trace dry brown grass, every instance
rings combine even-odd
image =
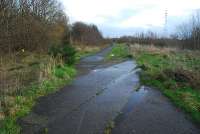
[[[95,52],[100,50],[108,46],[108,44],[94,45],[90,45],[80,44],[76,44],[73,46],[77,49],[76,50],[84,52]]]
[[[81,51],[88,52],[99,51],[100,49],[100,47],[94,46],[89,46],[81,45],[77,45],[75,46],[76,50]]]
[[[31,84],[36,83],[40,83],[47,79],[51,78],[52,72],[55,69],[56,65],[63,65],[63,61],[60,57],[54,58],[50,56],[42,54],[30,53],[26,52],[28,53],[22,53],[20,56],[19,54],[5,55],[0,57],[0,120],[2,120],[5,116],[14,114],[18,110],[19,106],[15,105],[13,105],[13,99],[16,94],[19,94],[23,92],[26,88],[27,87],[31,86]]]
[[[0,68],[0,88],[1,86],[0,92],[4,94],[10,94],[15,93],[27,86],[31,83],[36,82],[41,82],[45,79],[48,78],[51,73],[51,72],[56,65],[63,64],[63,63],[62,59],[58,57],[56,58],[47,55],[33,54],[27,54],[22,57],[13,56],[7,56],[1,57]]]
[[[200,51],[182,50],[181,50],[177,48],[173,48],[165,47],[159,48],[152,45],[145,45],[133,44],[135,45],[131,45],[131,51],[134,57],[140,57],[140,60],[146,61],[146,59],[149,63],[145,62],[143,63],[145,67],[149,68],[152,73],[159,70],[163,75],[167,75],[167,77],[173,77],[179,81],[183,80],[191,86],[196,89],[199,89],[200,83]]]
[[[171,54],[176,53],[183,53],[187,55],[187,56],[192,58],[193,57],[200,57],[200,51],[198,50],[193,50],[183,49],[185,50],[175,47],[157,47],[153,45],[143,45],[137,44],[133,44],[131,45],[130,46],[131,52],[145,52],[143,51],[149,52],[160,54],[168,54],[173,53]]]
[[[175,52],[180,51],[178,48],[174,48],[166,47],[160,48],[153,45],[147,45],[133,44],[134,45],[130,45],[130,48],[132,52],[142,52],[146,51],[154,53],[158,53],[167,54],[171,52]]]
[[[160,48],[153,45],[145,45],[133,44],[135,45],[131,45],[130,49],[133,56],[137,56],[137,54],[145,53],[145,52],[149,54],[161,56],[169,60],[169,63],[167,63],[172,65],[170,66],[176,65],[176,67],[178,66],[183,69],[195,70],[200,71],[199,63],[200,55],[200,51],[188,50],[182,50],[178,48],[164,47]]]

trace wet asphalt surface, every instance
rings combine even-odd
[[[162,95],[159,91],[143,86],[138,89],[139,83],[138,69],[136,68],[136,64],[133,60],[117,61],[112,61],[108,62],[104,61],[104,57],[113,47],[109,47],[94,55],[83,58],[77,66],[79,73],[76,79],[72,83],[53,94],[40,98],[30,114],[18,121],[18,122],[22,127],[22,134],[42,134],[46,133],[53,134],[103,134],[106,127],[112,121],[116,124],[112,131],[113,134],[200,134],[200,129],[196,126],[179,110],[172,105],[167,98]]]

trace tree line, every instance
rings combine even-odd
[[[14,52],[22,50],[37,51],[46,51],[50,46],[55,45],[64,44],[72,42],[75,42],[89,44],[95,44],[104,38],[103,37],[95,25],[90,25],[79,22],[75,23],[71,25],[69,24],[69,20],[63,9],[62,4],[55,0],[0,0],[0,53],[7,52]]]
[[[96,26],[92,24],[93,25],[88,25],[82,22],[75,22],[72,26],[72,40],[76,43],[83,43],[87,45],[93,45],[102,43],[103,37],[101,33],[98,29],[97,26]]]
[[[160,35],[151,31],[147,31],[149,32],[144,32],[135,34],[132,36],[123,36],[117,39],[113,39],[117,42],[123,43],[124,42],[131,44],[135,44],[148,45],[153,45],[159,47],[175,47],[182,48],[183,46],[183,44],[180,39],[178,39],[177,35],[172,35],[169,37],[164,37],[158,36]]]
[[[173,34],[170,35],[170,37],[162,37],[157,34],[157,33],[150,31],[145,32],[141,33],[137,33],[132,36],[121,36],[123,37],[113,39],[113,41],[122,42],[143,44],[144,45],[154,45],[160,47],[177,47],[183,49],[189,49],[196,50],[200,50],[200,10],[197,10],[197,11],[193,13],[188,21],[183,23],[183,24],[177,26],[177,31]]]

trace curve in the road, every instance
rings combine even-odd
[[[50,134],[103,134],[108,122],[112,121],[112,120],[116,122],[116,126],[112,131],[113,134],[184,134],[198,134],[200,133],[199,129],[190,122],[184,115],[184,114],[171,105],[171,103],[159,92],[149,88],[142,89],[138,91],[134,91],[139,84],[139,79],[136,67],[136,63],[132,60],[124,61],[116,64],[104,62],[104,56],[113,48],[110,47],[105,49],[99,53],[82,59],[78,66],[80,71],[87,70],[87,72],[78,76],[71,85],[67,86],[55,93],[39,99],[37,105],[35,106],[30,114],[20,120],[19,122],[22,127],[22,133],[27,134],[37,134],[47,132]]]

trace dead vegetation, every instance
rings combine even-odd
[[[51,78],[52,71],[57,65],[62,64],[63,64],[62,60],[58,58],[54,58],[50,56],[42,54],[23,52],[21,56],[18,52],[18,56],[14,55],[10,55],[2,57],[1,56],[0,69],[0,99],[0,119],[2,119],[6,116],[14,114],[15,112],[18,108],[14,106],[13,105],[13,104],[16,100],[15,96],[20,94],[24,92],[24,90],[29,90],[26,88],[30,86],[33,84],[39,84],[43,82],[45,80]],[[7,60],[9,57],[9,61]],[[23,54],[23,59],[22,57]]]
[[[200,86],[200,74],[198,73],[196,73],[190,70],[177,69],[173,70],[172,70],[167,69],[163,71],[166,76],[167,77],[168,77],[176,81],[178,85],[179,86],[183,87],[184,86],[190,86],[195,89],[200,90],[199,88]]]

